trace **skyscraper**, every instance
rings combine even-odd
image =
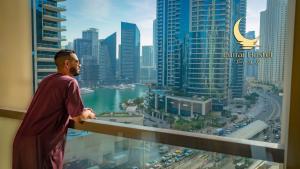
[[[33,54],[34,86],[35,90],[38,84],[43,78],[51,73],[56,72],[56,67],[54,63],[53,57],[61,48],[61,41],[66,40],[66,37],[61,36],[61,32],[66,31],[66,28],[61,24],[67,19],[60,13],[66,11],[65,7],[58,3],[65,0],[58,1],[54,0],[44,0],[42,1],[33,1],[33,12],[32,10],[33,16],[33,32],[33,36],[38,34],[37,38],[33,37],[33,50],[34,56]]]
[[[82,32],[82,38],[85,39],[86,39],[91,41],[92,49],[92,55],[91,55],[93,60],[97,62],[99,65],[99,51],[98,34],[98,30],[95,28],[91,28]]]
[[[102,40],[99,40],[99,44],[100,62],[100,83],[103,84],[112,84],[116,82],[116,38],[117,38],[116,33],[113,33],[106,38]]]
[[[166,56],[165,58],[166,50],[165,52],[166,44],[166,38],[165,40],[166,35],[165,30],[166,32],[166,23],[165,19],[166,15],[166,9],[167,1],[163,0],[157,0],[156,3],[157,1],[156,7],[157,5],[156,14],[156,44],[157,50],[156,48],[155,54],[157,58],[157,85],[161,87],[165,87],[166,81],[166,70],[165,72],[166,66],[166,61],[165,63]]]
[[[121,22],[121,45],[120,66],[120,77],[122,82],[125,83],[135,83],[139,82],[140,61],[140,32],[136,24],[131,23]]]
[[[155,83],[156,81],[155,75],[156,73],[154,57],[153,46],[142,46],[142,52],[140,68],[140,82],[143,83]]]
[[[230,28],[231,21],[230,0],[218,1],[214,0],[210,1],[196,0],[191,1],[190,32],[190,54],[187,61],[187,88],[188,94],[213,98],[213,108],[216,110],[221,110],[228,98],[228,91],[229,65],[228,60],[224,57],[224,53],[230,51],[230,39],[231,35]]]
[[[168,1],[161,0],[157,0],[157,40],[158,74],[158,85],[162,87],[168,86],[178,90],[182,89],[183,83],[183,61],[187,54],[186,48],[187,42],[187,37],[189,29],[189,1],[183,0],[166,0]]]
[[[255,58],[245,58],[244,73],[246,78],[251,78],[257,80],[258,74],[258,68],[259,60],[258,60]],[[247,32],[245,37],[249,39],[254,39],[255,37],[255,31],[250,31],[248,32]],[[252,49],[251,52],[255,52],[255,49]]]
[[[154,68],[154,61],[153,46],[142,46],[142,50],[141,65],[139,66],[144,67],[149,67]]]
[[[231,5],[231,24],[230,29],[231,27],[230,33],[231,31],[231,52],[237,53],[241,53],[245,52],[237,41],[233,35],[233,31],[234,25],[240,18],[242,20],[241,21],[239,25],[239,30],[242,35],[245,36],[246,32],[246,11],[247,1],[245,0],[232,0]],[[244,90],[244,71],[245,59],[243,58],[239,58],[233,57],[235,58],[231,58],[230,67],[230,71],[229,78],[230,76],[229,86],[231,93],[232,98],[240,98],[243,96]]]
[[[81,63],[82,67],[81,75],[78,80],[81,86],[90,87],[94,87],[100,84],[100,69],[99,58],[98,33],[97,29],[93,28],[89,28],[91,29],[82,32],[82,39],[78,39],[74,40],[74,49],[77,53],[79,59]]]
[[[157,21],[156,18],[153,22],[153,49],[154,61],[155,69],[157,69]],[[156,75],[155,76],[156,78]]]
[[[85,65],[89,63],[83,58],[91,58],[92,54],[91,43],[91,41],[86,39],[75,39],[74,42],[74,49],[77,55],[81,65],[82,65],[81,71],[80,73],[81,75],[77,77],[79,82],[80,86],[85,86],[85,84],[84,83],[88,81],[88,71],[84,70]]]
[[[283,86],[285,57],[284,59],[285,54],[286,56],[287,32],[287,0],[267,0],[267,9],[261,13],[260,32],[260,51],[265,52],[272,52],[272,58],[267,58],[261,59],[258,69],[258,77],[259,81],[270,84],[272,84],[280,88],[284,87]]]
[[[158,55],[157,48],[158,44],[157,37],[157,20],[156,18],[153,22],[153,47],[154,63],[154,72],[155,74],[153,75],[154,77],[153,83],[156,83],[157,85],[157,64],[158,60],[157,53]]]
[[[234,12],[236,18],[245,16],[245,1],[239,0],[237,6],[232,5],[233,2],[229,0],[220,1],[214,0],[210,1],[196,0],[157,0],[156,34],[157,56],[157,71],[158,86],[163,87],[170,87],[176,90],[181,90],[187,96],[195,96],[209,98],[213,98],[213,108],[220,111],[227,102],[229,85],[229,60],[224,58],[224,54],[231,51],[232,34],[231,36],[232,13]],[[238,65],[234,72],[239,78],[243,78],[243,65]],[[243,86],[243,81],[240,79],[232,82],[236,87]],[[245,30],[245,19],[241,27]],[[235,6],[236,12],[231,8]]]

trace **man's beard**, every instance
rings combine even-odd
[[[79,74],[79,70],[78,72],[77,69],[73,67],[71,67],[69,71],[71,75],[76,76],[80,75]]]

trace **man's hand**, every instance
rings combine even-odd
[[[95,113],[94,112],[91,108],[84,108],[83,113],[81,115],[81,119],[95,119],[96,117]]]
[[[71,118],[77,123],[81,123],[83,119],[95,119],[96,117],[96,116],[92,109],[90,108],[84,108],[82,113],[81,114],[81,115]]]

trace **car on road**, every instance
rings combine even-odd
[[[266,142],[269,138],[269,136],[267,135],[266,136],[265,134],[264,139]]]

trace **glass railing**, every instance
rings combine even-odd
[[[66,10],[66,6],[64,5],[58,4],[54,2],[49,1],[45,1],[44,4],[49,5],[52,7],[59,8],[61,10]]]
[[[40,69],[56,69],[56,66],[54,65],[37,65],[37,68]]]
[[[185,147],[163,144],[156,142],[154,137],[150,135],[144,137],[152,137],[153,141],[146,141],[133,139],[90,132],[74,130],[69,130],[65,152],[64,168],[67,169],[82,168],[105,169],[196,169],[200,168],[211,169],[253,169],[261,167],[266,168],[279,168],[281,164],[273,162],[251,158],[230,155],[226,154],[207,151]],[[267,152],[255,152],[258,153],[267,154]]]
[[[55,48],[60,48],[60,45],[44,44],[42,43],[37,43],[37,47],[42,47]]]
[[[56,27],[60,27],[58,26],[60,25],[51,23],[45,22],[42,24],[45,26]]]
[[[48,12],[44,12],[44,16],[45,15],[58,18],[65,19],[66,19],[66,16],[59,14],[52,13]]]
[[[58,38],[58,35],[57,34],[47,33],[43,33],[43,36],[48,37],[53,37]]]
[[[41,58],[49,58],[53,59],[55,57],[52,55],[48,54],[38,53],[37,56]]]
[[[66,29],[66,26],[62,25],[55,24],[46,22],[44,22],[43,25],[46,26],[53,27],[61,29]]]
[[[284,162],[284,150],[282,146],[274,143],[268,143],[264,142],[223,137],[192,133],[167,129],[161,129],[149,127],[96,120],[86,120],[81,124],[71,124],[67,137],[67,142],[65,150],[64,168],[69,169],[83,168],[96,169],[151,169],[149,168],[186,169],[200,168],[213,169],[221,168],[230,169],[243,169],[247,168],[252,169],[260,167],[267,168],[279,168]],[[23,119],[24,112],[0,109],[0,116],[15,119]]]

